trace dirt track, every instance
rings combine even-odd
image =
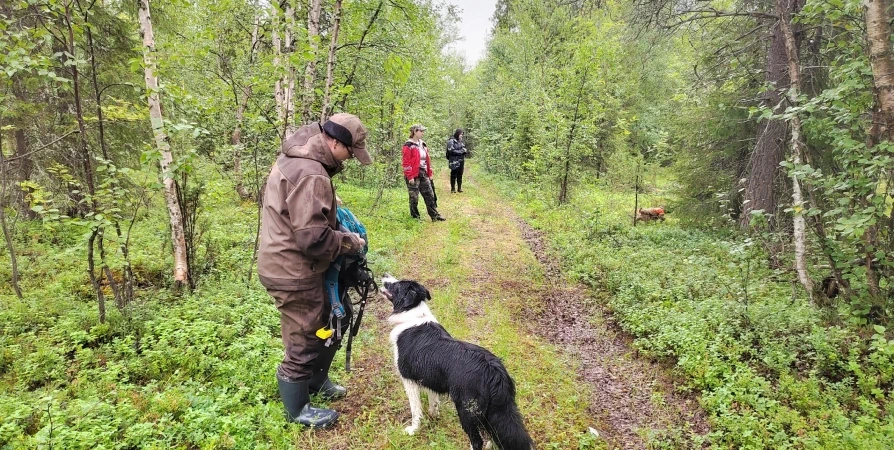
[[[543,266],[551,291],[543,293],[544,311],[528,320],[534,330],[545,338],[558,343],[580,363],[579,376],[592,386],[591,412],[600,417],[604,427],[599,431],[615,447],[627,449],[645,448],[645,439],[651,435],[678,445],[695,446],[691,434],[704,436],[709,430],[706,416],[693,397],[676,393],[666,373],[659,365],[637,358],[628,338],[612,323],[606,311],[589,301],[586,289],[566,283],[557,262],[550,255],[542,234],[518,218],[517,225],[525,240]]]

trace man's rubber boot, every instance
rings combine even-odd
[[[332,382],[329,378],[328,373],[335,355],[339,349],[337,344],[329,347],[325,347],[319,354],[316,359],[314,371],[312,376],[309,381],[309,391],[313,394],[320,394],[324,400],[329,401],[339,400],[345,397],[347,393],[347,389]]]
[[[277,377],[280,393],[285,409],[287,422],[296,423],[313,428],[325,428],[334,424],[339,416],[339,413],[333,410],[313,407],[310,404],[310,396],[308,388],[308,380],[302,380],[293,382],[283,380]]]

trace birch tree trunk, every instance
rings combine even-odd
[[[795,266],[799,281],[807,292],[813,302],[813,284],[807,271],[807,252],[805,219],[803,214],[805,207],[800,181],[793,171],[791,176],[793,195],[793,236],[795,251]],[[791,107],[797,107],[801,88],[800,73],[800,68],[797,45],[792,30],[785,0],[777,0],[776,7],[779,18],[779,25],[785,44],[788,66],[790,85],[788,92],[788,99]],[[790,121],[792,163],[796,166],[800,165],[805,158],[805,146],[801,137],[801,121],[798,115],[794,114]]]
[[[334,24],[332,29],[327,66],[327,75],[320,121],[322,123],[326,121],[328,117],[330,104],[331,92],[333,81],[333,71],[335,64],[336,51],[342,11],[342,0],[336,0]]]
[[[308,11],[308,40],[311,57],[307,63],[305,69],[305,74],[303,87],[302,106],[302,118],[305,123],[312,120],[311,109],[314,95],[314,86],[316,71],[316,60],[318,52],[319,30],[319,26],[321,11],[321,0],[311,0],[311,5]]]
[[[894,139],[894,55],[892,55],[890,17],[889,12],[891,4],[890,0],[864,0],[864,15],[868,40],[870,62],[881,116],[886,128],[886,134],[889,139]]]
[[[177,187],[169,167],[173,160],[169,140],[164,128],[158,84],[154,54],[155,50],[154,37],[150,14],[149,5],[150,0],[140,0],[138,13],[140,25],[140,30],[143,41],[144,71],[147,90],[151,124],[157,148],[161,155],[159,162],[164,186],[164,194],[170,220],[172,244],[174,256],[174,281],[181,286],[187,285],[188,279],[188,268],[186,256],[186,245],[183,226],[183,220],[177,194]]]
[[[874,146],[882,139],[894,140],[894,55],[892,55],[890,16],[891,0],[864,0],[864,17],[866,28],[870,62],[878,106],[874,117],[873,130],[870,134],[870,146]],[[878,223],[867,230],[866,237],[869,242],[869,247],[864,258],[867,272],[867,281],[871,295],[876,299],[882,298],[879,276],[876,269],[872,263],[874,256],[874,251],[878,244]],[[892,212],[889,226],[894,228],[894,212]]]

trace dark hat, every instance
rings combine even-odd
[[[372,163],[372,159],[367,151],[365,142],[367,135],[367,131],[359,118],[355,115],[344,113],[339,113],[330,117],[328,121],[323,125],[323,130],[330,136],[343,144],[350,149],[353,154],[362,164],[367,165]]]

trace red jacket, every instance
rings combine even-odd
[[[402,149],[403,156],[402,163],[405,179],[411,180],[418,177],[420,165],[420,153],[418,145],[414,142],[406,141]],[[423,141],[422,144],[426,150],[426,159],[427,175],[430,179],[433,175],[430,155],[432,154],[426,144]]]

